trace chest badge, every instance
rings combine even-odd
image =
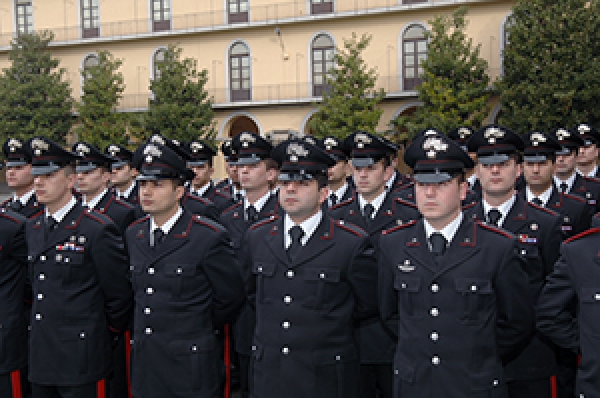
[[[403,264],[399,264],[398,267],[398,269],[402,272],[408,273],[413,271],[415,270],[415,266],[411,264],[410,260],[405,260]]]

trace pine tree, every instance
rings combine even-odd
[[[27,139],[33,136],[44,136],[60,143],[64,143],[73,123],[71,90],[69,85],[64,78],[66,70],[59,67],[59,60],[52,57],[48,47],[54,36],[51,32],[45,31],[40,33],[28,34],[21,34],[11,42],[11,48],[8,53],[11,66],[3,70],[0,81],[0,138],[4,141],[8,137],[16,137]]]
[[[423,69],[422,84],[417,88],[419,99],[424,105],[417,108],[414,114],[407,116],[400,116],[390,122],[400,139],[405,141],[426,128],[434,128],[444,133],[461,126],[479,127],[489,111],[487,103],[491,94],[489,84],[490,80],[487,74],[488,62],[480,57],[480,45],[474,46],[472,40],[466,34],[468,7],[460,7],[450,15],[439,15],[429,22],[432,30],[425,33],[428,40],[427,57],[421,64]]]
[[[503,77],[498,86],[501,94],[502,110],[500,122],[523,133],[535,130],[550,131],[559,127],[571,127],[580,122],[595,124],[600,123],[600,90],[600,2],[588,0],[563,0],[558,2],[549,0],[518,0],[507,23],[508,42],[505,47],[503,57]]]
[[[329,89],[324,92],[322,101],[319,105],[309,124],[315,136],[320,137],[331,135],[339,138],[343,138],[352,133],[359,130],[374,133],[383,111],[376,106],[385,96],[385,92],[381,90],[374,90],[378,76],[376,70],[367,66],[361,55],[370,42],[372,36],[364,34],[359,40],[355,32],[350,39],[344,39],[344,49],[338,49],[334,57],[336,66],[328,71],[326,82]]]
[[[146,121],[146,127],[148,134],[158,133],[170,138],[185,141],[200,138],[210,141],[216,136],[216,132],[212,102],[205,87],[208,79],[208,72],[205,70],[197,71],[197,60],[190,58],[181,59],[182,50],[179,46],[170,45],[165,52],[164,61],[158,64],[159,75],[151,82],[150,87],[154,97],[149,100],[149,109]]]

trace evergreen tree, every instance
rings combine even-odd
[[[563,0],[558,2],[549,0],[518,0],[507,23],[507,42],[503,56],[503,77],[498,86],[501,94],[502,110],[500,122],[523,133],[535,130],[550,131],[558,127],[571,127],[580,122],[595,124],[600,123],[600,90],[600,28],[600,2],[588,0]]]
[[[428,128],[434,128],[445,133],[459,126],[479,127],[489,112],[487,102],[491,94],[489,87],[490,78],[487,74],[488,62],[480,57],[480,45],[474,46],[472,40],[466,34],[468,7],[460,7],[450,15],[439,15],[429,22],[432,30],[425,33],[428,40],[427,57],[421,64],[423,69],[422,84],[417,88],[419,99],[424,104],[409,116],[399,116],[390,122],[401,140],[411,139],[414,135]]]
[[[210,141],[216,136],[214,113],[211,100],[205,87],[208,79],[208,72],[205,70],[197,71],[197,60],[190,58],[181,59],[182,50],[179,46],[170,45],[164,54],[164,61],[157,64],[159,74],[150,84],[150,88],[154,96],[149,101],[149,109],[146,121],[146,129],[148,134],[158,133],[170,138],[185,141],[200,138]]]
[[[71,90],[69,85],[64,78],[66,72],[64,68],[59,68],[59,60],[52,57],[48,47],[54,36],[51,32],[45,31],[40,33],[28,34],[21,34],[11,42],[11,48],[7,54],[12,66],[3,70],[0,81],[0,138],[4,141],[8,137],[16,137],[27,139],[33,136],[45,136],[57,142],[64,143],[73,123]]]
[[[350,39],[344,39],[344,49],[337,49],[334,59],[336,66],[329,70],[326,81],[328,88],[323,95],[323,99],[308,125],[313,131],[315,136],[320,137],[331,135],[339,138],[343,138],[352,133],[359,130],[374,133],[383,111],[376,106],[385,96],[385,92],[381,90],[374,90],[378,76],[374,68],[369,69],[361,55],[370,42],[372,36],[365,34],[359,39],[355,32]]]

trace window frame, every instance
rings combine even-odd
[[[328,65],[331,67],[336,67],[333,58],[329,63],[327,59],[327,54],[330,50],[332,53],[332,58],[335,54],[335,42],[332,36],[327,33],[319,33],[311,39],[310,49],[311,87],[311,93],[313,97],[320,97],[331,88],[326,83],[327,71],[329,70]],[[322,46],[316,47],[314,43],[322,37],[327,37],[332,44],[328,46]],[[315,60],[315,52],[321,52],[321,58],[319,61]],[[321,65],[322,71],[316,73],[315,66],[317,63]],[[316,83],[317,77],[323,78],[323,83],[319,84]]]
[[[150,0],[151,9],[150,12],[151,12],[150,19],[152,23],[152,31],[155,32],[167,31],[171,30],[172,11],[172,7],[171,0]],[[161,19],[156,19],[157,12]],[[159,6],[157,10],[155,7],[158,2]]]
[[[229,47],[227,55],[228,55],[229,92],[230,102],[248,101],[252,100],[252,65],[251,50],[247,43],[241,41],[237,41]],[[232,52],[237,45],[241,45],[245,47],[246,53],[234,54]],[[248,76],[244,78],[244,70],[248,71]],[[244,83],[247,83],[247,89],[244,89]],[[246,59],[248,65],[244,65]],[[237,85],[240,88],[233,88]],[[238,73],[234,73],[237,69]],[[234,66],[235,63],[239,66]]]
[[[16,32],[17,36],[23,34],[29,34],[34,32],[33,9],[33,0],[15,0],[14,4],[15,6],[15,18]],[[24,19],[24,23],[23,26],[20,22],[20,16],[22,15]],[[20,13],[24,10],[24,14]]]
[[[96,38],[100,36],[100,0],[80,0],[81,32],[81,36],[83,39],[92,38]],[[93,11],[95,10],[97,15],[94,18]],[[86,27],[86,22],[89,21],[89,27]],[[94,1],[96,3],[94,6]]]
[[[417,27],[422,29],[423,33],[427,31],[427,27],[420,23],[409,23],[402,31],[400,40],[402,73],[402,78],[401,82],[403,91],[415,91],[417,86],[421,84],[422,81],[419,72],[420,66],[419,55],[423,54],[427,55],[427,47],[428,41],[424,34],[422,38],[405,38],[406,34],[413,28]],[[406,43],[413,43],[413,49],[411,53],[413,60],[413,65],[408,66],[406,62],[407,58]],[[425,42],[425,50],[421,52],[419,49],[419,43]],[[412,68],[412,76],[408,77],[406,72]]]

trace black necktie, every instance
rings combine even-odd
[[[251,205],[246,209],[247,219],[248,221],[252,223],[256,222],[258,217],[258,213],[256,209],[253,205]]]
[[[243,195],[239,192],[236,192],[234,196],[236,201],[241,201],[243,199]]]
[[[163,240],[165,235],[164,234],[163,230],[160,228],[158,228],[153,231],[153,247],[156,248],[158,247],[160,243],[162,243]]]
[[[373,205],[369,203],[364,206],[363,211],[364,216],[367,223],[368,224],[372,220],[372,216],[375,210]]]
[[[499,210],[495,209],[491,209],[487,214],[488,222],[493,225],[497,227],[500,219],[501,219],[502,215],[502,214]]]
[[[10,209],[16,212],[19,212],[23,207],[23,206],[20,200],[13,200],[12,202],[11,200],[10,206],[9,204]]]
[[[51,216],[47,216],[45,222],[45,238],[47,241],[50,234],[55,228],[57,224],[57,221]]]
[[[532,203],[538,206],[543,206],[543,204],[542,200],[537,197],[536,197],[531,200]]]
[[[566,193],[568,188],[568,184],[563,182],[561,183],[560,183],[559,187],[562,193]]]
[[[431,251],[435,256],[439,256],[443,254],[446,248],[446,246],[447,242],[445,238],[442,234],[438,232],[433,232],[435,233],[432,233],[429,239],[431,247]]]
[[[291,238],[291,245],[289,246],[287,251],[290,261],[294,260],[302,247],[301,239],[304,235],[304,232],[301,226],[293,226],[288,232]]]
[[[331,193],[329,197],[329,198],[331,202],[331,206],[333,206],[337,204],[337,199],[338,201],[337,195],[335,193]]]

